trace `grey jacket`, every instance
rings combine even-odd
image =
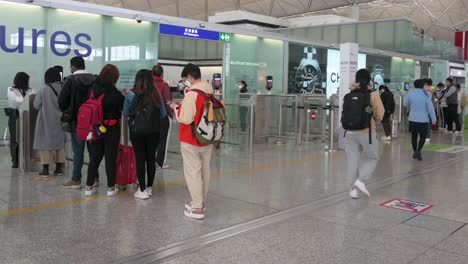
[[[35,138],[33,148],[36,150],[59,150],[65,148],[66,133],[62,128],[60,123],[61,113],[58,106],[58,97],[49,85],[44,85],[36,95],[34,102],[34,108],[39,111],[36,123],[35,132]],[[59,96],[62,88],[60,83],[56,82],[51,84]]]
[[[458,96],[457,89],[455,85],[450,86],[447,91],[444,96],[444,97],[446,100],[448,105],[458,105]]]

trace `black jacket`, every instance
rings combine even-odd
[[[67,77],[64,83],[58,100],[60,111],[63,112],[67,111],[71,104],[72,109],[75,114],[74,118],[76,121],[76,114],[79,108],[89,97],[89,93],[91,88],[96,80],[96,76],[92,74],[85,73],[81,74],[77,74]]]
[[[384,91],[380,96],[385,109],[385,113],[388,114],[393,114],[395,110],[395,102],[393,93],[389,91]]]
[[[125,96],[124,98],[123,94],[113,85],[102,86],[97,83],[93,86],[92,90],[96,98],[103,94],[104,96],[102,103],[104,120],[109,120],[113,119],[120,120],[124,104]]]

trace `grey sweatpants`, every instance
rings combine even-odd
[[[345,138],[345,149],[347,158],[347,162],[348,166],[347,169],[349,174],[348,177],[350,185],[351,187],[357,179],[365,183],[369,179],[373,173],[377,165],[379,158],[379,142],[377,141],[375,131],[372,132],[372,144],[369,144],[369,137],[368,133],[352,132],[348,131]],[[360,167],[361,161],[362,157],[362,164]]]

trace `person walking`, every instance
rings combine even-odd
[[[458,107],[458,113],[461,126],[464,127],[464,118],[465,114],[464,111],[466,98],[465,93],[461,88],[461,86],[460,84],[456,84],[457,91]]]
[[[458,108],[459,106],[457,89],[455,85],[454,86],[453,81],[450,77],[446,79],[447,90],[445,94],[444,95],[444,99],[446,100],[448,108],[448,118],[447,122],[448,132],[454,134],[452,135],[457,136],[460,132],[461,134],[461,125],[458,113]],[[454,122],[456,126],[455,129],[457,130],[453,130],[453,124]]]
[[[107,178],[107,183],[108,187],[107,192],[107,197],[115,196],[119,190],[115,187],[117,163],[117,156],[120,139],[120,121],[124,104],[125,96],[115,87],[120,75],[118,68],[114,65],[108,64],[104,66],[91,90],[94,98],[98,98],[102,95],[104,95],[102,100],[103,124],[106,128],[102,138],[91,142],[90,146],[93,158],[89,161],[85,195],[94,195],[97,191],[95,181],[98,175],[98,169],[103,158],[105,158],[105,167]]]
[[[436,124],[436,117],[432,102],[430,97],[427,92],[423,90],[424,85],[426,81],[419,79],[414,82],[415,89],[408,94],[404,102],[404,106],[410,111],[409,118],[409,123],[410,129],[412,136],[412,145],[414,153],[413,158],[422,161],[422,156],[421,151],[424,146],[427,135],[429,124]]]
[[[65,162],[65,149],[66,133],[62,128],[60,123],[61,113],[58,104],[58,97],[61,91],[61,73],[55,68],[49,68],[46,72],[44,78],[45,84],[36,95],[33,103],[34,108],[38,110],[38,116],[36,121],[34,143],[33,148],[39,151],[42,166],[42,170],[39,174],[39,176],[48,177],[50,164],[56,164],[55,171],[52,173],[56,176],[60,176],[63,175],[63,166]]]
[[[193,90],[196,89],[206,94],[213,95],[213,87],[208,82],[201,80],[201,72],[199,67],[193,64],[187,64],[184,68],[181,75],[190,85],[190,87],[186,94],[184,99],[180,105],[174,103],[170,106],[175,110],[177,119],[180,124],[179,134],[179,138],[181,142],[181,151],[183,160],[184,174],[187,185],[192,201],[185,204],[185,208],[184,212],[185,216],[196,219],[204,219],[206,211],[206,198],[208,191],[210,176],[210,164],[213,146],[201,144],[196,138],[194,129],[198,126],[203,115],[206,101],[204,96]]]
[[[386,141],[391,141],[392,139],[391,135],[392,133],[392,120],[391,118],[395,110],[395,102],[393,93],[392,93],[386,85],[381,85],[379,88],[381,100],[384,106],[385,112],[382,122],[384,130],[385,136],[383,139]]]
[[[29,86],[29,82],[30,78],[28,74],[24,72],[18,72],[15,76],[13,84],[14,85],[9,87],[7,92],[8,104],[8,108],[5,109],[5,112],[8,117],[8,126],[10,137],[10,152],[12,163],[12,168],[18,168],[19,156],[19,143],[17,137],[17,121],[19,117],[19,113],[18,109],[20,109],[26,98],[29,98],[29,96],[32,92],[32,90]]]
[[[167,114],[164,118],[161,119],[161,126],[159,143],[157,148],[156,161],[157,165],[163,169],[171,168],[166,162],[172,124],[173,112],[169,105],[172,101],[172,94],[169,86],[164,80],[164,68],[160,65],[155,65],[152,72],[154,81],[157,88],[162,97],[163,101],[163,105]]]
[[[439,90],[438,97],[439,107],[441,110],[441,114],[442,122],[441,122],[443,130],[447,132],[448,116],[448,107],[446,98],[444,98],[448,90],[448,88],[441,83],[439,83],[438,86]]]
[[[143,69],[138,72],[136,76],[134,88],[127,93],[125,100],[123,113],[124,117],[129,118],[129,126],[133,118],[133,122],[137,122],[135,117],[140,107],[146,107],[158,112],[157,115],[151,115],[147,117],[151,120],[146,120],[146,124],[155,124],[154,129],[147,129],[146,133],[140,134],[135,134],[130,128],[130,137],[135,154],[137,175],[139,186],[138,190],[134,195],[135,198],[145,200],[152,196],[152,185],[153,187],[156,171],[156,153],[160,136],[159,134],[161,121],[167,116],[162,97],[155,85],[151,71]],[[147,182],[145,175],[147,175]]]
[[[71,189],[81,189],[82,169],[84,158],[85,145],[87,146],[90,160],[92,159],[92,154],[90,150],[90,142],[86,142],[78,137],[76,133],[76,128],[77,114],[80,107],[89,97],[90,91],[96,79],[96,76],[87,72],[85,68],[85,62],[82,57],[76,56],[70,60],[71,75],[67,77],[63,85],[58,101],[60,110],[62,113],[66,112],[71,115],[70,131],[72,144],[73,156],[73,172],[71,180],[68,181],[61,185],[62,188]],[[99,185],[98,176],[96,176],[95,186]]]
[[[241,105],[239,107],[239,112],[241,127],[241,133],[247,133],[247,123],[248,107]],[[240,95],[241,94],[249,93],[248,92],[248,87],[247,83],[243,80],[241,81],[240,81],[238,85]]]
[[[366,186],[366,183],[373,173],[377,165],[379,158],[379,144],[376,135],[376,123],[380,122],[383,118],[385,113],[385,109],[378,93],[373,92],[371,85],[371,76],[369,71],[365,69],[360,69],[356,74],[356,83],[352,85],[350,93],[345,98],[343,105],[342,125],[346,129],[345,140],[345,148],[348,166],[349,179],[352,181],[350,193],[350,197],[354,199],[359,199],[359,191],[370,197],[370,194]]]

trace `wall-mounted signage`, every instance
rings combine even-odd
[[[160,24],[160,34],[174,36],[189,38],[215,41],[230,42],[231,38],[231,33],[223,33],[212,31],[196,28],[184,27],[164,24]]]

